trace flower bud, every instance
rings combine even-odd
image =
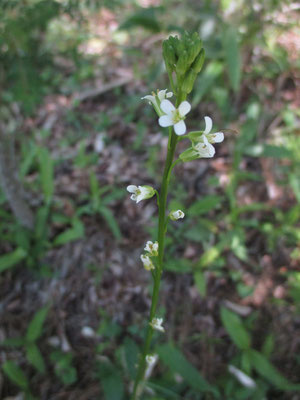
[[[176,62],[175,52],[173,46],[168,42],[170,41],[166,40],[163,43],[163,56],[166,66],[171,68],[173,71],[174,65]]]
[[[148,257],[150,256],[144,255],[142,254],[140,257],[141,260],[145,269],[148,271],[156,269],[155,268],[155,267],[150,258]]]
[[[194,149],[193,147],[190,147],[182,153],[181,153],[179,157],[183,162],[187,162],[192,161],[198,158],[199,158],[197,153]]]
[[[175,211],[171,211],[169,214],[170,219],[174,221],[180,219],[184,218],[185,215],[183,211],[179,210]]]
[[[186,50],[183,50],[179,57],[179,59],[176,66],[176,71],[178,75],[184,75],[188,67],[188,54]]]
[[[182,84],[182,91],[188,94],[192,91],[197,74],[192,70],[190,70],[185,77]]]
[[[131,197],[131,200],[136,201],[136,203],[138,203],[142,200],[148,199],[154,196],[155,195],[155,191],[152,187],[148,186],[140,186],[131,185],[127,186],[127,191],[131,193],[132,193]]]
[[[202,49],[196,58],[191,67],[193,71],[197,74],[201,71],[204,61],[205,57],[205,53],[204,49]]]

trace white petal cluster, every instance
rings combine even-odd
[[[200,141],[194,146],[194,150],[200,158],[212,158],[215,154],[215,149],[213,145],[210,143],[219,143],[223,141],[224,140],[224,136],[223,132],[210,133],[212,128],[213,123],[211,118],[207,116],[205,116],[205,125],[206,123],[205,129],[202,136],[200,137]]]
[[[170,219],[174,221],[177,220],[184,218],[185,215],[183,211],[179,210],[175,211],[171,211],[169,214]]]
[[[153,243],[152,241],[147,241],[146,245],[144,249],[145,251],[149,253],[150,256],[154,256],[154,257],[158,256],[158,243],[157,241]]]
[[[148,257],[150,256],[144,255],[142,254],[140,257],[144,267],[147,271],[154,270],[155,268],[155,267],[150,258]]]
[[[165,332],[165,330],[163,326],[162,327],[163,319],[164,318],[155,318],[157,317],[153,318],[151,322],[150,321],[150,326],[154,329],[161,332]]]
[[[152,91],[152,95],[147,95],[141,98],[141,99],[145,99],[149,101],[149,104],[156,105],[160,106],[160,103],[164,100],[173,96],[173,94],[172,92],[168,92],[167,89],[163,89],[165,90],[157,90],[157,93],[153,92]],[[158,103],[157,101],[158,99]]]
[[[161,110],[164,114],[159,119],[159,125],[163,127],[167,127],[174,126],[174,130],[177,135],[182,135],[186,133],[186,126],[184,120],[186,115],[191,109],[191,105],[187,101],[183,101],[176,109],[173,104],[168,100],[163,100],[160,105]]]
[[[129,197],[134,201],[136,201],[136,203],[138,203],[142,200],[148,199],[154,196],[155,192],[153,188],[149,186],[140,186],[131,185],[127,186],[127,191],[133,194]]]

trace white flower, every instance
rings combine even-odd
[[[191,109],[191,105],[187,101],[183,101],[179,106],[177,110],[172,103],[168,100],[163,100],[160,105],[161,110],[166,114],[159,118],[159,126],[165,127],[174,126],[174,130],[177,135],[183,135],[186,131],[186,126],[184,120],[186,115]]]
[[[256,387],[256,384],[254,380],[243,372],[234,366],[233,365],[229,365],[228,369],[230,373],[234,375],[241,384],[246,387],[252,389]]]
[[[207,137],[208,141],[211,143],[219,143],[223,141],[224,140],[224,136],[223,132],[210,133],[213,123],[211,118],[207,116],[204,117],[205,121],[205,129],[203,133],[203,135]]]
[[[153,354],[151,355],[146,355],[146,359],[145,357],[148,366],[151,366],[156,363],[157,359],[158,359],[158,355],[157,354]]]
[[[213,145],[210,143],[219,143],[223,141],[224,139],[224,133],[222,132],[210,133],[212,128],[213,123],[211,118],[207,116],[204,117],[205,121],[205,129],[202,135],[198,138],[194,136],[192,137],[198,142],[193,148],[194,150],[199,157],[204,158],[212,158],[215,154],[215,149]]]
[[[212,158],[215,154],[215,149],[213,145],[209,143],[209,142],[206,136],[204,135],[202,136],[203,142],[202,142],[197,143],[194,147],[194,150],[198,156],[198,157],[205,158]]]
[[[145,379],[148,379],[151,375],[153,368],[157,362],[158,356],[157,354],[152,354],[154,355],[146,355],[145,359],[146,361],[147,367],[145,373]]]
[[[165,332],[165,330],[163,326],[162,327],[163,319],[164,318],[153,318],[151,322],[150,321],[150,325],[152,328],[161,332]]]
[[[150,256],[145,255],[141,255],[140,257],[142,262],[145,269],[149,271],[155,269],[155,267],[150,258],[148,257]]]
[[[156,99],[157,97],[159,102],[158,105],[159,106],[162,101],[167,98],[169,98],[173,96],[173,93],[171,92],[167,92],[167,89],[158,91],[158,89],[157,92],[158,93],[152,92],[152,95],[147,95],[141,98],[141,99],[145,99],[149,101],[149,104],[152,104],[151,103],[156,105],[157,104]]]
[[[136,203],[138,203],[142,200],[148,199],[154,196],[155,192],[153,188],[149,186],[140,186],[131,185],[127,186],[127,191],[133,194],[129,197],[134,201],[136,201]]]
[[[158,256],[158,243],[157,241],[153,243],[152,241],[147,241],[146,245],[144,249],[146,251],[152,256]]]
[[[175,220],[176,220],[184,218],[185,215],[183,211],[179,210],[175,211],[171,211],[169,214],[170,219],[174,221]]]

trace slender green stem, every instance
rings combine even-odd
[[[179,138],[173,131],[171,126],[169,129],[169,138],[167,150],[167,155],[163,175],[160,193],[157,197],[159,201],[158,239],[158,243],[159,245],[157,266],[154,272],[153,277],[154,281],[150,313],[144,346],[141,358],[139,363],[137,375],[135,381],[131,400],[136,400],[139,396],[139,386],[144,378],[146,366],[146,357],[149,353],[153,334],[153,329],[150,323],[155,316],[159,296],[159,292],[161,277],[163,270],[163,263],[165,243],[165,239],[167,223],[166,212],[168,189],[170,174],[173,168],[180,160],[177,160],[173,163],[176,146]],[[186,98],[186,94],[178,90],[177,96],[176,107]]]
[[[154,280],[151,308],[143,352],[140,360],[131,400],[136,400],[138,397],[138,388],[140,383],[144,377],[146,366],[146,357],[149,352],[154,329],[149,324],[155,316],[159,295],[159,290],[163,266],[164,247],[166,226],[166,209],[168,189],[169,177],[172,166],[177,140],[177,136],[172,132],[172,128],[169,128],[169,139],[167,155],[159,198],[159,210],[158,233],[158,238],[159,250],[157,267],[153,276]]]

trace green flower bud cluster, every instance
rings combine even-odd
[[[202,42],[197,32],[192,34],[186,33],[180,39],[176,36],[171,36],[163,42],[163,55],[169,77],[174,73],[176,74],[176,79],[177,89],[186,94],[189,94],[193,88],[195,80],[203,65],[205,57],[205,53],[202,46]]]

